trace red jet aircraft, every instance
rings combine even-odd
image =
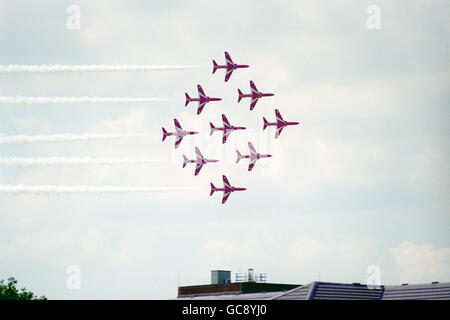
[[[215,127],[210,121],[210,135],[212,135],[214,131],[218,131],[219,130],[223,131],[223,138],[222,143],[224,144],[226,141],[230,133],[235,130],[242,130],[247,129],[244,127],[232,126],[228,121],[225,115],[223,114],[222,113],[223,127]]]
[[[250,142],[248,142],[249,149],[250,151],[250,155],[243,155],[237,150],[236,149],[237,155],[237,159],[236,163],[238,163],[241,159],[246,158],[250,159],[249,168],[248,166],[248,171],[251,171],[253,168],[257,160],[263,158],[268,158],[273,156],[269,154],[261,154],[256,151],[252,143]]]
[[[277,129],[275,134],[275,138],[278,138],[283,128],[289,125],[297,125],[300,123],[298,122],[290,122],[283,120],[283,119],[278,109],[275,109],[276,121],[277,122],[268,122],[263,116],[263,123],[264,121],[263,129],[264,131],[267,127],[268,126],[276,126]]]
[[[185,167],[187,163],[195,163],[196,165],[195,171],[194,175],[197,176],[204,164],[209,163],[214,163],[220,161],[218,160],[208,159],[204,158],[198,147],[195,147],[196,159],[194,160],[189,160],[184,154],[183,156],[184,160],[183,164],[183,168]]]
[[[198,101],[199,103],[197,111],[198,116],[202,111],[206,103],[210,102],[211,101],[220,101],[223,99],[219,98],[215,98],[206,96],[201,86],[197,85],[199,98],[191,98],[186,91],[185,95],[186,97],[185,107],[192,101]]]
[[[242,98],[250,97],[251,98],[250,110],[253,110],[256,105],[256,104],[261,97],[265,97],[272,96],[275,94],[269,93],[263,93],[258,91],[253,81],[250,81],[250,83],[251,93],[247,94],[243,94],[239,88],[238,91],[238,103],[240,102]]]
[[[223,204],[227,201],[227,200],[230,194],[235,191],[245,191],[246,189],[247,188],[243,188],[231,186],[226,176],[224,174],[223,177],[223,181],[224,187],[222,188],[217,188],[212,184],[214,183],[210,183],[211,188],[210,197],[216,191],[223,191],[222,205]]]
[[[213,59],[213,74],[215,73],[217,69],[221,69],[222,68],[226,69],[225,80],[226,83],[229,79],[232,73],[235,69],[242,68],[246,68],[250,66],[248,65],[243,65],[235,64],[232,60],[228,52],[225,52],[225,56],[226,64],[224,65],[218,65]]]
[[[167,136],[176,136],[175,146],[175,150],[178,147],[182,140],[184,136],[198,134],[198,132],[192,131],[187,131],[183,130],[177,119],[174,119],[174,124],[176,131],[174,132],[167,132],[163,126],[162,128],[163,134],[162,141],[164,141]]]

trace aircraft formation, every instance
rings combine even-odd
[[[200,115],[207,103],[215,101],[221,101],[221,98],[207,96],[199,83],[197,86],[198,98],[191,98],[187,92],[185,94],[185,108],[192,102],[198,102],[197,115]],[[194,176],[197,176],[205,164],[219,162],[219,160],[205,158],[198,147],[195,147],[195,158],[191,160],[185,155],[183,155],[183,168],[190,163],[194,163],[195,167]],[[254,109],[259,99],[263,97],[273,96],[273,93],[265,93],[258,91],[254,82],[250,80],[250,93],[245,94],[238,88],[238,103],[244,98],[250,98],[250,112]],[[234,70],[249,67],[249,65],[235,64],[228,52],[225,52],[225,65],[218,65],[214,59],[212,75],[219,69],[225,69],[225,77],[224,81],[228,82]],[[252,143],[248,141],[249,154],[245,155],[236,150],[237,157],[236,164],[242,159],[249,159],[248,171],[252,171],[258,159],[273,157],[271,154],[264,154],[257,152]],[[184,130],[177,119],[174,119],[175,132],[168,132],[163,126],[163,130],[162,142],[169,136],[175,136],[175,149],[177,149],[185,136],[198,134],[200,132]],[[239,130],[245,130],[247,127],[231,125],[225,114],[222,114],[222,127],[216,127],[210,121],[210,136],[216,131],[223,131],[222,144],[226,143],[227,139],[231,132]],[[275,108],[275,122],[269,122],[263,116],[263,130],[270,126],[276,127],[275,138],[279,137],[283,129],[287,126],[298,125],[300,122],[290,122],[283,119],[279,110]],[[216,188],[213,183],[210,183],[211,190],[210,197],[214,192],[223,191],[222,204],[226,202],[231,193],[235,191],[245,191],[246,188],[231,186],[227,177],[222,175],[223,188]]]

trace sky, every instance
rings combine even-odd
[[[0,280],[13,276],[27,289],[52,299],[175,299],[178,286],[210,283],[210,270],[221,269],[244,273],[249,267],[267,275],[267,282],[305,284],[315,281],[366,283],[376,265],[380,284],[450,282],[449,90],[450,83],[448,1],[286,1],[101,1],[14,1],[0,1],[0,65],[191,65],[196,69],[152,72],[36,73],[0,74],[0,96],[59,97],[139,97],[166,98],[170,101],[128,103],[54,104],[0,104],[0,135],[103,134],[145,133],[149,136],[114,140],[0,145],[0,157],[148,158],[161,160],[151,164],[108,166],[0,166],[0,185],[128,186],[173,187],[190,190],[167,193],[151,193],[52,195],[0,194]],[[219,126],[223,112],[232,124],[247,126],[247,130],[232,134],[224,146],[219,133],[209,134],[209,121]],[[175,117],[185,129],[200,131],[199,135],[185,138],[176,151],[172,136],[161,142],[161,127],[172,130]],[[208,104],[199,116],[194,103],[184,108],[184,92],[194,96],[199,83],[207,94],[224,100]],[[235,164],[236,150],[248,153],[247,142],[252,141],[258,151],[275,155],[258,161],[252,172],[248,172],[246,160]],[[206,165],[195,178],[193,164],[182,169],[182,154],[192,158],[197,145],[207,158],[220,159],[219,163]],[[301,125],[287,128],[275,141],[273,127],[262,131],[263,117],[274,122],[276,107],[288,121],[299,121]],[[249,64],[250,68],[235,71],[225,84],[223,69],[212,75],[212,59],[223,65],[226,50],[236,63]],[[247,98],[237,104],[237,88],[249,93],[249,79],[262,91],[276,94],[260,100],[252,112]],[[211,181],[219,187],[224,173],[234,185],[248,190],[232,194],[224,206],[220,194],[209,195]],[[80,29],[68,29],[69,5],[80,8]],[[373,15],[371,4],[379,9],[379,28],[371,30]],[[71,286],[75,270],[79,286]]]

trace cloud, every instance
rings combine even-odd
[[[84,230],[78,225],[71,227],[65,227],[53,229],[48,228],[41,231],[33,231],[26,234],[20,234],[13,235],[9,242],[7,249],[3,253],[2,259],[6,259],[37,262],[50,267],[63,267],[71,264],[82,265],[86,265],[94,263],[110,263],[116,265],[121,265],[151,263],[152,253],[154,245],[153,235],[149,234],[142,228],[136,229],[125,237],[117,238],[113,233],[107,232],[101,228],[97,227],[90,227]]]
[[[233,234],[227,237],[214,236],[204,241],[201,252],[207,268],[229,268],[235,271],[249,267],[254,267],[260,272],[267,272],[273,281],[292,281],[296,279],[302,283],[308,283],[316,280],[320,272],[322,280],[350,282],[360,281],[364,282],[367,276],[366,272],[367,266],[380,263],[380,259],[383,255],[383,242],[370,235],[350,236],[340,241],[319,240],[314,237],[301,236],[291,240],[287,240],[280,236],[270,232],[270,226],[266,229],[258,225],[253,231]],[[264,233],[265,237],[254,237],[258,233]],[[280,275],[279,270],[284,270]]]
[[[295,262],[301,264],[316,264],[318,261],[321,255],[325,253],[326,247],[322,245],[314,240],[305,237],[301,237],[303,238],[298,239],[295,244],[291,248],[291,254]]]
[[[411,283],[420,283],[436,281],[450,281],[450,248],[436,248],[432,245],[428,243],[417,245],[409,241],[405,241],[396,247],[388,249],[400,270],[400,278],[402,282]]]

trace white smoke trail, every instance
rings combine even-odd
[[[127,97],[33,97],[11,96],[0,96],[0,103],[7,104],[59,104],[78,103],[82,104],[89,103],[123,103],[144,102],[167,101],[172,101],[172,99],[162,98],[149,98]]]
[[[97,140],[120,139],[134,137],[148,137],[150,134],[82,134],[78,135],[74,134],[60,134],[58,135],[42,135],[28,136],[24,135],[8,136],[0,136],[0,145],[5,144],[17,144],[40,143],[48,143],[71,142],[82,141]]]
[[[81,165],[142,165],[152,163],[159,162],[159,160],[146,158],[142,159],[126,158],[64,158],[66,157],[26,158],[16,157],[6,158],[0,157],[0,165],[13,166],[19,167],[40,166],[58,166]]]
[[[191,188],[147,187],[123,186],[73,186],[51,185],[0,185],[0,194],[9,194],[13,195],[20,194],[80,194],[84,193],[91,194],[120,193],[141,193],[164,192],[189,191]]]
[[[144,72],[159,71],[182,70],[199,68],[199,66],[179,65],[2,65],[0,68],[0,74],[5,73],[48,73],[71,72]]]

